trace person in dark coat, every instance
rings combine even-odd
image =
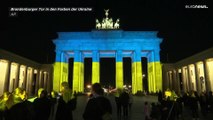
[[[92,85],[92,89],[93,95],[89,100],[84,111],[83,115],[83,119],[86,120],[102,120],[104,115],[108,113],[110,115],[112,115],[112,107],[110,101],[105,97],[103,95],[104,92],[100,84],[98,83],[96,83]]]
[[[200,100],[196,97],[194,92],[193,92],[190,97],[189,99],[189,103],[192,114],[193,119],[196,120],[197,119],[198,120],[199,119],[198,108],[198,100]]]
[[[36,98],[33,103],[35,112],[36,114],[36,120],[48,120],[49,116],[50,116],[51,106],[52,105],[50,99],[48,99],[47,95],[47,91],[45,90],[43,90],[40,95],[40,98]]]
[[[161,103],[163,99],[163,95],[161,91],[161,89],[158,93],[158,102],[160,102]]]
[[[128,111],[129,99],[129,95],[126,90],[123,90],[123,91],[120,96],[120,99],[123,111],[123,116],[126,117],[128,116]]]
[[[116,105],[117,115],[120,119],[121,116],[121,104],[120,95],[122,90],[119,88],[116,90],[115,97],[115,101]]]
[[[11,108],[6,111],[6,115],[5,120],[36,120],[34,108],[33,103],[31,103],[31,102],[27,100],[27,95],[25,90],[20,90],[22,89],[18,88],[16,90],[16,97],[14,97],[14,98],[16,102],[12,102],[14,103]],[[17,92],[18,91],[20,92]]]
[[[37,119],[36,118],[33,103],[29,102],[31,101],[26,100],[25,101],[18,103],[14,105],[8,110],[6,114],[6,119],[4,120],[39,120]]]
[[[73,118],[72,111],[76,109],[77,99],[73,94],[71,88],[70,90],[68,82],[63,82],[62,84],[62,88],[61,93],[63,94],[59,97],[57,110],[55,119],[58,120],[73,120]]]

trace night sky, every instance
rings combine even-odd
[[[1,41],[0,48],[4,49],[41,63],[53,63],[55,58],[54,46],[52,40],[57,38],[57,32],[74,31],[90,31],[95,29],[95,20],[97,17],[100,21],[104,16],[104,9],[110,9],[109,16],[113,18],[113,21],[120,17],[120,27],[125,31],[159,31],[158,37],[163,38],[160,55],[161,55],[161,62],[175,62],[209,48],[213,46],[212,28],[211,26],[212,22],[211,18],[213,14],[210,12],[211,7],[207,2],[207,0],[133,0],[72,0],[75,2],[71,2],[60,0],[59,1],[53,0],[49,1],[45,0],[41,2],[37,1],[27,0],[25,2],[15,1],[16,2],[10,1],[8,5],[5,9],[5,14],[0,15],[7,19],[7,23],[3,23],[3,29],[1,29]],[[16,16],[12,16],[13,12],[9,11],[11,7],[49,7],[47,8],[56,7],[63,7],[67,8],[74,7],[78,8],[83,7],[92,8],[92,11],[58,12],[15,12]],[[185,5],[190,5],[192,4],[203,4],[209,7],[208,9],[185,8]]]

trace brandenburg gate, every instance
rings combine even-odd
[[[53,90],[59,91],[61,86],[61,82],[68,81],[69,65],[69,58],[74,58],[73,69],[72,91],[84,92],[84,58],[92,58],[92,83],[100,82],[100,58],[112,58],[112,57],[116,59],[116,74],[115,83],[116,88],[123,88],[123,57],[131,57],[132,72],[132,92],[133,94],[139,91],[143,91],[142,74],[142,66],[141,57],[146,57],[148,62],[147,61],[148,79],[148,88],[149,92],[155,92],[158,90],[162,90],[162,72],[159,53],[160,51],[160,44],[162,41],[162,39],[157,37],[157,31],[124,31],[119,28],[119,20],[118,18],[114,24],[112,19],[108,17],[108,10],[105,10],[106,17],[100,22],[96,18],[96,29],[89,32],[58,32],[58,38],[53,41],[56,46],[55,53],[56,51],[56,57],[54,65],[54,69]]]

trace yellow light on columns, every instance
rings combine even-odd
[[[116,62],[116,88],[123,88],[123,62]]]
[[[101,82],[100,81],[100,66],[99,62],[92,62],[92,84],[97,83]]]
[[[133,62],[132,65],[132,92],[134,95],[137,91],[136,80],[136,62]]]
[[[59,92],[61,87],[61,83],[64,82],[68,82],[68,63],[56,62],[55,62],[54,66],[54,70],[53,85],[53,90]]]
[[[136,62],[136,68],[137,66],[136,71],[137,69],[136,76],[137,90],[138,91],[142,91],[143,89],[142,83],[143,85],[142,80],[142,63],[140,62]]]
[[[80,92],[81,91],[80,86],[82,86],[78,84],[80,84],[79,80],[80,82],[82,78],[81,76],[84,74],[81,72],[81,69],[83,65],[83,63],[79,62],[74,62],[73,75],[73,91]]]

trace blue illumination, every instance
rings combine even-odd
[[[134,61],[141,61],[141,57],[146,57],[151,51],[155,51],[159,52],[160,48],[159,49],[160,44],[162,41],[162,39],[157,37],[157,31],[132,31],[112,30],[94,30],[91,32],[59,32],[58,34],[59,38],[53,41],[56,45],[56,51],[71,51],[72,54],[68,57],[73,57],[75,62],[81,62],[82,56],[85,57],[92,57],[94,62],[98,62],[100,57],[116,57],[116,51],[119,50],[122,52],[121,55],[122,57],[118,57],[115,62],[119,62],[122,61],[122,58],[127,56],[129,57],[133,57],[131,53],[136,52],[140,55],[135,58],[134,57]],[[67,61],[68,58],[64,57],[63,56],[61,52],[56,52],[56,62],[63,62]],[[149,62],[153,62],[160,61],[160,58],[159,53],[156,53],[153,59],[149,59]],[[84,55],[80,53],[85,51],[97,51],[97,54],[92,53],[85,55]],[[125,51],[129,51],[127,55]],[[145,52],[142,50],[146,50]],[[98,54],[99,57],[97,57]]]
[[[83,82],[82,82],[84,74],[83,72],[84,68],[83,64],[84,62],[84,58],[92,58],[92,82],[99,82],[100,78],[99,71],[100,73],[100,58],[115,58],[116,62],[116,88],[123,87],[123,66],[122,62],[124,57],[130,57],[132,64],[132,86],[133,91],[135,94],[138,90],[142,91],[142,67],[141,58],[146,57],[148,61],[149,73],[148,81],[150,87],[149,91],[155,92],[157,89],[162,90],[162,83],[161,68],[159,52],[160,50],[160,44],[162,41],[162,39],[157,37],[157,31],[133,31],[111,30],[94,30],[90,32],[58,32],[58,39],[52,40],[56,46],[56,63],[55,67],[56,71],[54,74],[54,82],[59,83],[58,81],[68,80],[68,73],[64,73],[64,68],[67,68],[68,64],[67,63],[70,57],[74,59],[73,71],[73,90],[79,91],[83,91]],[[54,84],[54,89],[59,89],[58,84]]]

